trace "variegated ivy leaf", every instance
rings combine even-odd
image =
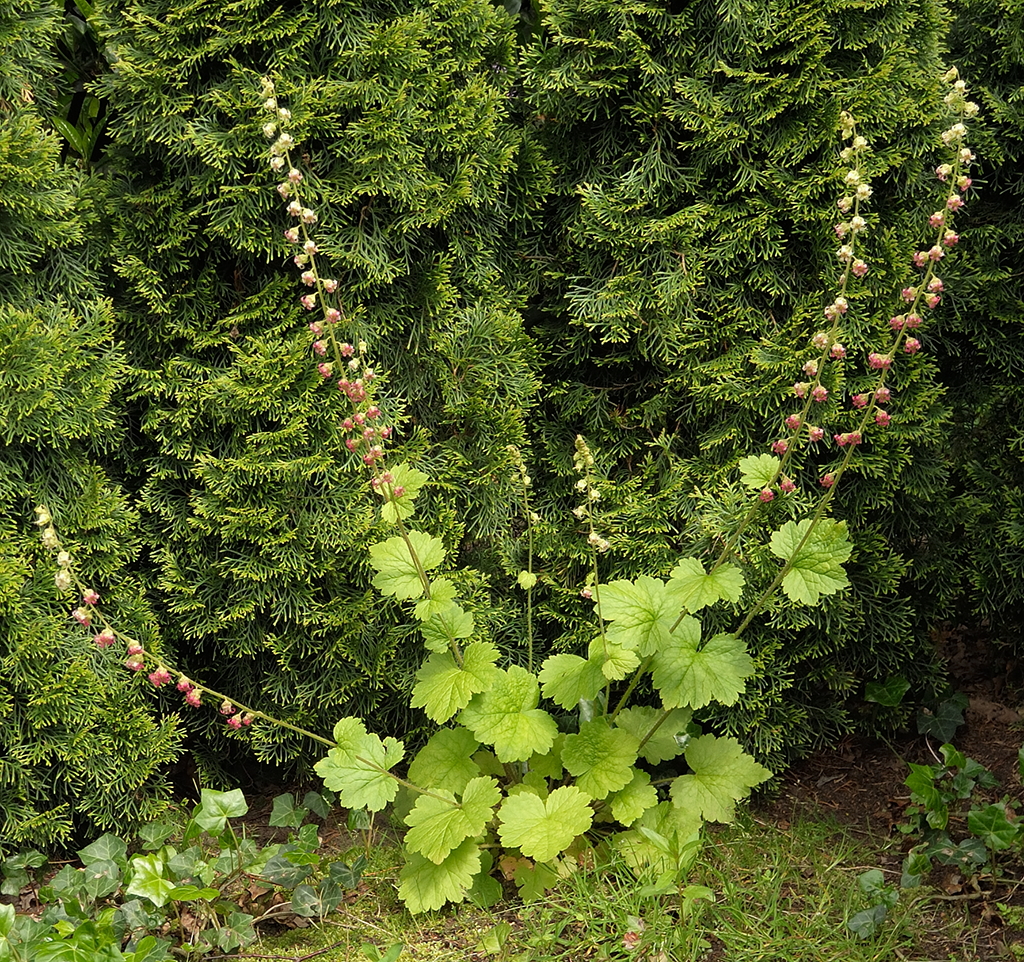
[[[574,654],[557,654],[547,658],[543,663],[538,677],[542,687],[543,695],[565,709],[572,709],[583,699],[593,699],[602,690],[606,681],[600,662],[584,659]]]
[[[499,812],[500,821],[499,834],[504,845],[511,848],[518,847],[523,854],[540,862],[549,861],[566,848],[574,839],[590,828],[593,816],[588,797],[576,786],[565,786],[554,790],[545,801],[532,794],[523,793],[506,798]]]
[[[449,604],[442,610],[433,614],[419,626],[426,647],[431,651],[440,652],[448,651],[453,641],[467,638],[472,635],[474,627],[474,617],[456,604]]]
[[[490,690],[476,695],[459,716],[459,723],[470,729],[482,743],[493,745],[498,759],[504,762],[525,760],[536,752],[542,753],[550,749],[558,728],[548,713],[537,708],[540,692],[536,677],[525,669],[512,665],[507,671],[497,670],[494,682]]]
[[[776,478],[781,465],[779,459],[771,455],[763,454],[761,455],[744,457],[739,462],[742,483],[750,488],[760,490],[770,486]]]
[[[633,582],[621,580],[599,587],[600,605],[594,607],[607,622],[606,635],[609,642],[637,652],[639,656],[646,657],[659,648],[669,637],[682,605],[682,593],[677,584],[671,582],[667,585],[658,579],[642,575]]]
[[[742,572],[737,566],[730,564],[723,564],[710,574],[706,573],[701,563],[695,558],[685,558],[678,563],[671,573],[670,580],[678,585],[681,593],[682,606],[692,613],[723,600],[734,603],[740,600],[744,585],[744,578]]]
[[[669,642],[658,651],[652,661],[653,684],[660,694],[665,708],[690,707],[695,709],[703,707],[713,701],[726,705],[734,704],[744,689],[744,682],[754,671],[754,664],[741,640],[730,634],[717,634],[700,648],[700,623],[687,616]]]
[[[492,817],[494,808],[502,798],[495,779],[480,777],[471,780],[466,786],[460,803],[455,803],[455,797],[451,792],[439,791],[440,797],[421,795],[404,821],[411,827],[405,838],[406,849],[419,853],[435,864],[440,864],[450,852],[468,838],[473,838],[481,834],[486,824]]]
[[[686,762],[693,772],[673,780],[671,794],[674,807],[683,812],[696,812],[709,821],[728,822],[732,820],[736,802],[747,796],[752,788],[770,778],[772,773],[744,752],[738,741],[732,738],[704,735],[691,741],[685,752]]]
[[[417,683],[413,689],[411,707],[422,708],[432,720],[441,723],[445,722],[457,712],[468,705],[474,694],[488,691],[494,683],[498,674],[495,664],[499,656],[498,648],[490,642],[477,642],[467,646],[463,651],[463,664],[459,666],[450,652],[432,653],[417,673]]]
[[[471,757],[480,745],[472,733],[464,727],[438,730],[419,751],[409,767],[408,776],[410,782],[424,788],[443,787],[460,795],[468,782],[481,774],[479,767]]]
[[[328,751],[327,756],[316,763],[314,767],[328,789],[339,793],[339,802],[344,808],[378,811],[394,800],[400,783],[387,772],[405,756],[403,743],[392,738],[380,739],[377,735],[367,733],[361,719],[349,717],[341,719],[334,728],[334,735],[337,745]]]
[[[639,738],[620,728],[611,728],[603,718],[582,724],[578,733],[566,735],[562,751],[562,762],[566,770],[576,777],[576,786],[594,800],[604,799],[609,793],[621,789],[631,781],[639,747]]]
[[[676,758],[685,749],[680,743],[679,735],[685,732],[692,718],[692,711],[685,708],[678,708],[671,711],[668,716],[640,748],[640,755],[653,765]],[[615,724],[641,740],[648,736],[654,725],[661,720],[665,712],[655,708],[639,706],[620,711],[616,717]]]
[[[845,522],[836,522],[830,519],[819,519],[803,546],[798,548],[812,525],[812,518],[798,522],[790,521],[771,536],[769,549],[778,557],[791,563],[791,567],[783,579],[783,590],[792,601],[816,606],[821,596],[836,593],[850,584],[841,566],[850,556],[852,549]]]
[[[443,612],[453,604],[456,594],[456,587],[450,580],[441,578],[430,581],[430,598],[424,598],[417,602],[414,608],[414,615],[418,621],[425,621],[434,615]]]
[[[393,481],[382,483],[373,490],[385,500],[381,513],[384,520],[394,524],[400,519],[405,520],[414,513],[414,499],[422,487],[429,479],[428,475],[404,463],[389,469]],[[404,488],[403,493],[396,498],[393,491],[399,487]]]
[[[651,785],[649,773],[634,770],[633,778],[624,788],[610,796],[609,801],[614,818],[622,824],[629,826],[642,816],[644,812],[658,804],[657,789]]]
[[[436,864],[418,853],[411,853],[400,875],[399,896],[411,912],[415,914],[438,909],[448,902],[458,903],[463,900],[473,881],[473,877],[479,872],[481,863],[481,852],[474,839],[466,839],[440,863]]]
[[[371,581],[383,595],[393,595],[399,600],[419,598],[424,593],[424,587],[406,541],[399,535],[369,547],[370,563],[378,572]],[[444,561],[445,553],[441,540],[419,531],[410,531],[407,536],[425,571],[435,568]]]

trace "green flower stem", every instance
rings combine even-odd
[[[672,710],[665,710],[662,714],[640,741],[638,751],[642,748],[664,723],[670,715]]]
[[[629,698],[639,681],[647,671],[654,656],[652,655],[646,657],[634,672],[616,707],[609,718],[613,721],[626,705]]]

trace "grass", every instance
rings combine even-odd
[[[875,936],[862,940],[847,930],[846,921],[869,904],[857,883],[860,874],[875,867],[872,854],[833,821],[805,818],[783,831],[744,812],[734,825],[712,828],[687,884],[701,884],[714,892],[714,900],[692,902],[692,911],[681,911],[676,896],[651,897],[641,891],[646,880],[634,878],[622,864],[578,869],[544,900],[526,906],[513,899],[486,912],[466,905],[413,918],[397,902],[394,885],[398,858],[394,850],[376,849],[368,888],[321,925],[267,938],[247,951],[283,959],[317,958],[318,962],[364,962],[402,943],[401,960],[527,962],[614,960],[641,962],[946,962],[951,959],[971,959],[967,919],[937,915],[919,893],[904,891]],[[957,946],[957,953],[929,954],[928,945]],[[936,926],[947,929],[937,940]]]

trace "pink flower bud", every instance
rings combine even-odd
[[[401,485],[395,485],[393,489],[393,497],[396,499],[401,498],[404,494],[406,489]]]
[[[241,720],[243,725],[250,726],[256,717],[251,713],[247,712],[242,716]]]
[[[197,708],[201,706],[201,690],[197,689],[192,689],[185,693],[185,702],[191,707]]]
[[[303,245],[303,249],[306,254],[311,256],[319,253],[317,244],[311,240],[306,240]]]
[[[892,360],[890,357],[873,352],[868,355],[869,366],[873,369],[878,370],[883,370],[887,369],[891,366]]]
[[[858,409],[866,407],[870,397],[866,394],[861,393],[853,396],[851,400],[853,407]]]
[[[897,331],[903,328],[905,321],[905,315],[898,315],[891,318],[889,324],[892,329]]]
[[[881,427],[887,427],[891,421],[891,417],[889,413],[885,411],[878,411],[875,415],[875,424]]]
[[[322,325],[318,322],[311,322],[309,325],[309,329],[311,333],[315,336],[319,336],[323,334],[323,329]]]
[[[929,292],[939,292],[943,291],[944,287],[943,281],[938,277],[933,277],[929,282],[927,288]]]
[[[297,267],[304,268],[308,262],[308,258],[304,255],[300,254],[293,257],[293,264]]]
[[[300,217],[302,210],[302,205],[297,201],[293,200],[287,205],[286,210],[289,215],[295,217]]]
[[[373,441],[376,437],[377,433],[375,429],[371,427],[366,427],[362,433],[363,439],[369,442]]]
[[[79,607],[72,611],[72,617],[82,625],[85,626],[89,626],[91,621],[91,615],[86,609]]]
[[[392,428],[390,426],[386,426],[381,428],[379,432],[382,439],[387,439],[391,436],[392,432]]]
[[[825,401],[828,396],[828,392],[826,388],[819,384],[814,387],[811,392],[811,396],[814,401],[820,403]]]
[[[351,452],[355,452],[358,446],[358,442],[354,439],[350,438],[344,442],[347,449]]]
[[[927,260],[927,253],[923,251],[916,251],[912,257],[912,261],[915,267],[922,268],[925,264]]]
[[[785,424],[789,429],[794,431],[800,428],[801,424],[801,417],[796,414],[792,414],[785,418]]]
[[[307,286],[313,286],[316,282],[316,276],[313,271],[307,270],[300,275],[300,280]]]
[[[592,600],[593,596],[592,590],[588,588],[585,588],[580,591],[580,596],[587,600]]]
[[[819,350],[824,350],[829,345],[830,339],[828,334],[824,332],[817,332],[812,339],[812,345]]]
[[[911,313],[906,317],[906,329],[915,329],[921,326],[923,319],[919,314]]]
[[[164,684],[171,681],[171,676],[165,669],[160,668],[148,674],[148,679],[154,686],[159,688]]]
[[[956,194],[952,194],[947,200],[946,205],[947,209],[954,212],[964,206],[964,202],[960,196]]]
[[[933,309],[938,306],[942,298],[937,294],[932,293],[925,296],[924,301],[928,308]]]
[[[759,497],[760,501],[766,503],[771,502],[775,496],[773,491],[769,488],[765,488],[760,492]]]
[[[234,729],[240,729],[242,725],[242,721],[240,717],[236,715],[234,715],[226,719],[226,722],[228,726]]]
[[[929,220],[929,225],[933,228],[939,228],[945,224],[945,211],[938,211],[930,215]]]
[[[851,267],[851,271],[857,278],[863,278],[868,273],[869,267],[863,260],[857,259],[853,263]]]
[[[193,686],[190,680],[182,674],[176,685],[177,690],[186,693],[192,690]]]
[[[841,359],[846,357],[847,351],[844,345],[837,343],[833,344],[830,350],[830,356],[834,359]]]
[[[796,487],[795,483],[788,477],[783,477],[780,484],[780,489],[783,494],[788,494],[793,492]]]
[[[365,412],[365,416],[370,419],[375,419],[379,417],[381,412],[379,408],[375,405],[371,405]]]
[[[810,388],[809,382],[798,382],[793,385],[793,392],[795,396],[802,399],[806,397],[808,389]]]
[[[891,390],[887,387],[883,386],[878,388],[875,392],[875,400],[879,403],[888,403],[891,399]]]
[[[340,320],[341,316],[340,312],[335,308],[330,308],[325,311],[325,317],[328,322],[332,324],[336,324]]]
[[[298,242],[299,238],[299,232],[298,228],[294,227],[284,231],[284,236],[287,241],[294,244]]]
[[[809,376],[814,377],[818,374],[818,361],[812,359],[805,362],[802,368],[803,372]]]
[[[144,667],[144,663],[142,659],[136,656],[137,657],[129,657],[124,663],[127,668],[133,671],[141,671]]]
[[[938,166],[935,170],[936,175],[939,180],[945,182],[950,174],[952,173],[952,166],[949,164],[943,164]]]
[[[905,303],[912,303],[915,299],[918,293],[916,287],[908,287],[901,290],[901,295]]]
[[[928,254],[929,261],[936,262],[942,259],[945,255],[945,253],[940,246],[936,245],[929,249]]]
[[[316,294],[307,294],[300,297],[300,303],[304,306],[306,310],[312,310],[316,305]]]
[[[342,423],[342,426],[345,431],[352,431],[355,426],[353,420],[350,418],[345,418]]]
[[[837,237],[840,241],[845,238],[850,229],[850,225],[845,222],[834,225],[834,230]]]
[[[328,378],[332,376],[333,370],[332,365],[328,362],[324,362],[317,365],[317,368],[319,372],[323,377]]]
[[[233,715],[236,711],[235,707],[230,700],[224,699],[219,709],[220,713],[226,715]]]
[[[821,440],[824,436],[824,428],[813,426],[808,428],[809,441],[813,443]]]
[[[906,353],[912,354],[918,352],[921,348],[921,342],[917,339],[913,337],[909,337],[905,340],[903,348]]]
[[[789,446],[787,440],[777,440],[772,443],[771,449],[776,454],[782,455],[786,453]]]
[[[288,180],[293,184],[298,184],[302,182],[303,176],[299,169],[291,168],[288,173]]]
[[[328,278],[323,281],[324,289],[329,293],[334,293],[338,289],[339,283],[336,279]]]
[[[960,190],[965,191],[970,188],[973,182],[969,176],[961,175],[957,180],[957,185]]]
[[[821,485],[826,488],[830,488],[834,485],[835,481],[834,475],[832,473],[828,473],[819,480]]]
[[[301,218],[304,224],[309,225],[314,225],[317,221],[317,215],[310,208],[302,208],[301,213]]]
[[[319,356],[324,356],[327,352],[327,345],[325,341],[321,340],[318,340],[313,343],[314,352]]]
[[[105,648],[114,644],[115,640],[115,635],[108,629],[105,630],[97,634],[93,639],[96,646],[100,648]]]
[[[343,357],[351,357],[354,353],[354,349],[352,345],[348,343],[344,343],[340,345],[340,352]]]
[[[366,415],[362,412],[358,412],[352,417],[355,423],[360,426],[364,425],[366,421]]]
[[[959,235],[955,232],[951,230],[947,230],[943,236],[943,241],[944,246],[951,247],[955,245],[959,240]]]
[[[92,589],[86,589],[83,593],[83,602],[88,605],[95,605],[99,603],[100,597],[97,592]]]
[[[127,654],[130,656],[144,655],[145,653],[144,648],[136,643],[127,645]]]
[[[286,198],[290,196],[291,192],[291,186],[287,183],[281,183],[276,188],[278,192],[282,198]]]

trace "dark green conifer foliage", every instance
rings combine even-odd
[[[89,234],[97,222],[93,201],[101,186],[59,163],[60,141],[44,129],[30,97],[20,95],[30,75],[34,91],[47,88],[47,52],[59,23],[52,8],[34,5],[31,11],[8,4],[0,16],[0,46],[23,57],[0,68],[0,292],[0,854],[22,846],[66,842],[75,831],[91,834],[115,826],[124,830],[159,813],[162,803],[161,765],[177,753],[178,735],[174,718],[157,723],[140,682],[102,654],[69,614],[77,599],[59,595],[54,582],[55,556],[41,544],[33,508],[47,504],[84,577],[104,586],[105,604],[130,633],[159,646],[153,615],[130,568],[141,546],[138,518],[109,469],[123,432],[114,396],[126,373],[124,353],[113,344],[114,316],[110,302],[94,297],[105,238]]]
[[[534,221],[532,254],[540,265],[535,336],[544,343],[549,417],[539,439],[543,456],[563,465],[570,436],[580,430],[633,493],[611,512],[616,570],[665,573],[679,547],[694,540],[713,550],[720,523],[738,514],[731,480],[737,459],[780,437],[782,419],[835,276],[837,118],[840,108],[852,110],[875,149],[869,275],[856,291],[843,338],[852,359],[829,368],[831,398],[815,416],[828,434],[850,429],[847,396],[865,379],[865,355],[880,343],[897,293],[911,273],[906,255],[924,227],[931,143],[937,132],[937,82],[945,18],[942,5],[931,0],[807,5],[793,2],[697,4],[606,0],[549,0],[541,5],[544,41],[527,52],[525,83],[533,112],[532,133],[556,171],[549,205]],[[814,611],[771,610],[745,637],[758,653],[763,672],[741,705],[720,720],[775,762],[851,725],[845,704],[866,680],[905,672],[918,687],[930,685],[936,671],[910,592],[905,555],[942,514],[946,483],[940,457],[947,415],[933,360],[918,355],[894,366],[897,423],[870,436],[834,507],[849,521],[859,548],[853,588]],[[807,457],[801,481],[812,496],[836,449]],[[790,508],[779,499],[765,513],[780,520]]]
[[[261,74],[273,75],[303,155],[306,194],[321,215],[315,236],[338,279],[348,337],[367,339],[375,366],[389,377],[386,417],[399,420],[407,458],[426,459],[436,483],[428,523],[451,544],[486,538],[506,526],[510,510],[506,446],[523,438],[523,418],[535,390],[531,344],[523,332],[507,237],[533,174],[508,110],[514,21],[485,0],[311,4],[286,7],[260,0],[179,5],[161,0],[114,2],[103,8],[114,69],[95,89],[112,104],[110,163],[119,176],[112,195],[120,330],[132,365],[136,477],[166,636],[184,669],[246,702],[325,732],[340,714],[366,713],[387,730],[411,728],[404,692],[420,653],[403,649],[405,619],[370,593],[366,547],[375,538],[368,485],[342,443],[343,397],[317,374],[297,279],[280,232],[290,224],[273,190],[258,100]],[[301,742],[269,727],[255,734],[260,757],[281,762],[301,754]],[[215,745],[220,722],[200,712],[188,723],[208,727]]]

